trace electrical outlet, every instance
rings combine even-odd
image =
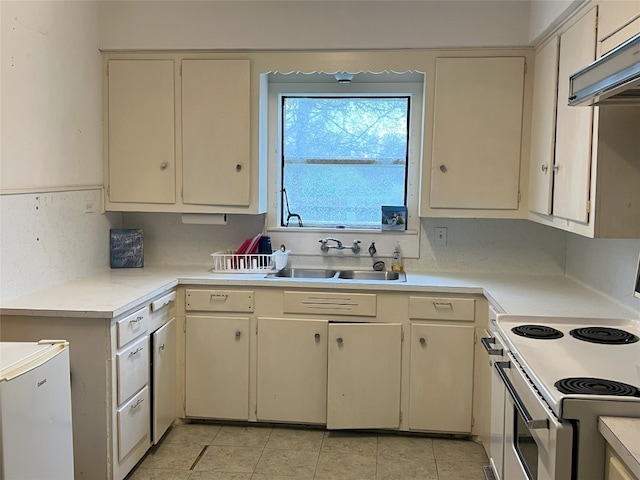
[[[435,244],[438,246],[446,246],[447,244],[447,228],[443,227],[435,227]]]

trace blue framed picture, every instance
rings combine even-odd
[[[110,260],[111,268],[142,268],[144,265],[144,248],[143,233],[142,229],[110,229]]]
[[[407,210],[405,206],[381,206],[382,212],[381,227],[383,231],[387,230],[396,231],[402,231],[406,230],[407,216]]]

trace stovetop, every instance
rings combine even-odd
[[[506,346],[521,366],[534,385],[558,417],[562,418],[562,403],[568,399],[585,399],[593,401],[612,401],[638,402],[640,408],[640,322],[634,320],[531,316],[497,315],[498,334],[504,339]],[[564,393],[574,387],[578,389],[578,393]]]

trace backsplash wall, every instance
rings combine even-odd
[[[404,261],[406,268],[414,271],[485,272],[543,274],[563,274],[566,236],[564,232],[523,220],[463,219],[422,219],[420,259]],[[246,239],[263,230],[264,216],[229,216],[228,225],[182,225],[180,215],[155,213],[124,213],[123,218],[125,228],[143,228],[145,239],[145,265],[173,265],[177,264],[210,265],[209,253],[230,248],[236,248]],[[351,255],[322,257],[318,248],[319,256],[295,256],[296,246],[287,244],[287,248],[292,250],[290,265],[325,266],[339,263],[343,266],[371,268],[371,261],[366,252],[356,257]],[[448,246],[434,246],[434,227],[446,227],[448,234]],[[379,256],[390,266],[391,252],[377,252]]]

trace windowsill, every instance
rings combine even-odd
[[[293,255],[331,256],[354,257],[361,256],[369,257],[368,250],[370,243],[374,242],[378,257],[391,257],[396,244],[399,241],[404,258],[419,258],[419,252],[420,234],[419,230],[389,231],[362,229],[329,229],[301,227],[269,227],[266,232],[271,238],[272,245],[275,250],[282,244],[286,245],[286,248],[291,250]],[[326,253],[322,252],[319,244],[320,240],[327,237],[336,238],[342,242],[347,248],[342,250],[332,249]],[[350,248],[354,240],[360,240],[360,246],[361,250],[359,254],[353,254]]]

